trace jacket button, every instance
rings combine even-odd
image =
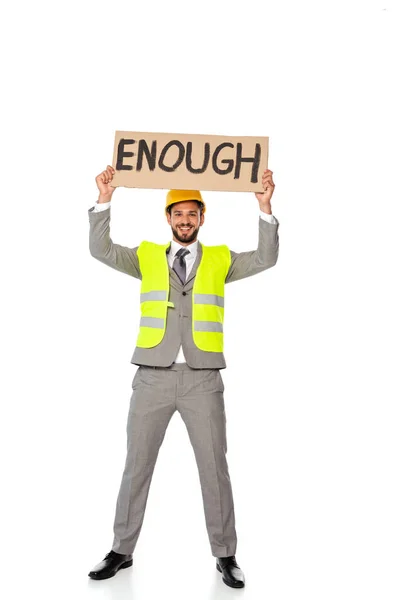
[[[182,295],[184,295],[185,297],[186,293],[185,290],[184,292],[183,290]]]

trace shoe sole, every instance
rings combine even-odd
[[[242,588],[245,586],[244,582],[238,582],[235,584],[232,583],[227,581],[223,576],[222,578],[223,582],[230,587],[235,588]],[[222,570],[218,563],[216,565],[217,570],[221,573],[222,573]]]
[[[133,559],[132,559],[120,565],[117,570],[113,573],[103,576],[101,574],[97,575],[89,575],[90,578],[96,580],[102,580],[110,578],[116,575],[119,570],[121,569],[125,569],[133,565]]]

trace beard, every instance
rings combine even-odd
[[[175,237],[179,242],[183,244],[187,244],[193,242],[196,238],[199,230],[199,226],[198,228],[193,227],[188,233],[182,233],[180,230],[175,228],[171,226],[172,231]]]

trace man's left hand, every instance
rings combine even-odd
[[[255,193],[255,195],[260,204],[260,208],[264,207],[265,208],[269,207],[271,202],[271,198],[273,194],[275,186],[272,177],[273,173],[270,169],[265,169],[262,178],[262,185],[265,191],[262,193]]]

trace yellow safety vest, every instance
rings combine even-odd
[[[231,257],[229,249],[226,245],[208,246],[201,244],[202,256],[195,277],[192,296],[192,332],[195,345],[201,350],[211,352],[223,352],[224,287],[226,278],[231,262]],[[173,303],[169,301],[169,269],[166,250],[170,244],[160,244],[144,241],[138,247],[137,254],[142,277],[140,298],[141,306],[141,315],[139,332],[137,342],[137,347],[148,348],[156,346],[162,341],[165,333],[168,307],[174,307]]]

